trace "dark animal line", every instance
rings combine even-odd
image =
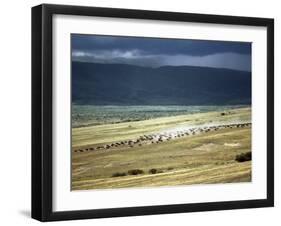
[[[183,137],[195,135],[202,133],[206,133],[219,130],[219,129],[232,128],[242,128],[251,126],[251,123],[241,123],[237,124],[220,125],[216,126],[205,126],[202,128],[191,128],[186,130],[173,132],[166,132],[154,134],[147,135],[143,135],[138,138],[134,140],[129,140],[121,141],[109,144],[107,144],[95,147],[90,147],[83,149],[77,149],[73,151],[76,152],[84,152],[100,150],[107,150],[113,148],[115,148],[121,146],[126,146],[130,148],[133,148],[135,144],[136,145],[140,146],[148,144],[156,144],[169,141],[175,139],[177,139]]]

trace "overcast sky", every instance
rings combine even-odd
[[[239,42],[206,41],[198,40],[188,40],[149,38],[123,37],[119,36],[84,35],[72,34],[72,60],[77,61],[103,63],[119,63],[150,67],[158,67],[166,65],[176,66],[185,65],[224,68],[247,71],[251,71],[251,43]]]

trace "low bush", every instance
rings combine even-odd
[[[242,153],[238,155],[237,154],[235,160],[239,162],[241,162],[250,161],[251,159],[251,152],[245,152],[247,153]]]
[[[128,173],[130,175],[135,175],[142,174],[145,172],[143,170],[137,169],[132,169],[134,170],[129,170]]]
[[[150,174],[163,173],[163,170],[161,170],[153,168],[154,169],[150,169],[149,172]]]
[[[153,169],[155,168],[149,170],[150,175],[151,174],[156,174],[157,173],[157,169]]]
[[[121,172],[123,173],[117,172],[113,174],[112,177],[118,177],[125,176],[128,174]]]

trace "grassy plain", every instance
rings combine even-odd
[[[171,139],[164,142],[141,145],[136,144],[132,146],[123,145],[106,149],[90,151],[90,147],[95,147],[125,140],[134,140],[143,135],[169,131],[179,130],[187,128],[213,126],[236,123],[251,122],[251,108],[246,108],[234,109],[227,112],[211,112],[159,118],[141,121],[76,128],[72,128],[72,190],[116,188],[133,187],[166,186],[194,184],[243,182],[247,182],[251,181],[251,161],[241,162],[235,161],[236,155],[247,152],[251,150],[251,126],[230,128],[221,128],[217,130]],[[128,172],[135,169],[142,171],[137,175],[132,175]],[[84,150],[79,153],[75,150]]]

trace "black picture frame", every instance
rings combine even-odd
[[[202,211],[221,210],[251,208],[274,206],[274,19],[260,18],[197,14],[123,9],[57,5],[43,4],[32,8],[32,218],[43,221],[71,220],[75,219],[98,218],[130,216],[140,215],[161,214]],[[54,14],[91,16],[121,18],[146,19],[151,20],[174,21],[219,24],[236,25],[259,26],[267,28],[267,173],[267,199],[216,202],[188,204],[175,204],[155,206],[83,210],[79,210],[55,212],[52,209],[52,108],[52,20]]]

